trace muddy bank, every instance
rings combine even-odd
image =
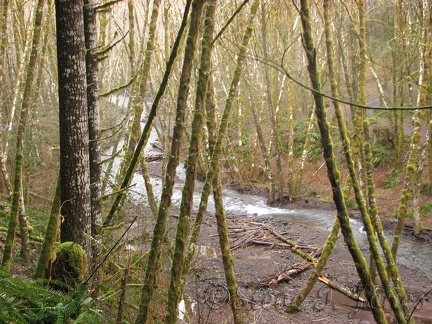
[[[270,281],[288,267],[306,263],[303,259],[286,248],[276,244],[272,245],[248,244],[233,251],[240,296],[243,302],[243,312],[247,322],[264,323],[375,323],[368,304],[352,300],[319,281],[301,308],[301,312],[289,315],[285,311],[290,302],[304,285],[312,269],[311,268],[297,275],[289,277],[275,284],[262,285],[266,280]],[[205,323],[230,322],[231,312],[227,302],[227,295],[222,264],[220,256],[215,222],[209,214],[203,227],[199,244],[200,248],[189,277],[187,296],[188,313],[191,323]],[[230,238],[232,243],[237,242],[239,235],[239,228],[246,228],[242,235],[248,235],[257,224],[264,224],[287,239],[295,241],[299,245],[304,245],[320,248],[328,236],[328,230],[317,227],[309,227],[273,217],[247,217],[228,214],[228,224],[231,231]],[[344,243],[341,237],[324,271],[326,277],[355,292],[362,293],[355,267]],[[414,264],[399,264],[399,270],[412,306],[432,287],[432,278],[430,272],[422,270]],[[428,296],[417,305],[414,315],[418,323],[432,323],[432,303]],[[262,242],[274,242],[274,238],[268,232],[258,239]],[[383,295],[381,301],[391,321],[391,310]],[[368,248],[363,245],[362,250],[368,259]]]

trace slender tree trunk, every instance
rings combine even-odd
[[[375,320],[379,323],[387,323],[382,307],[381,307],[363,255],[353,235],[352,229],[350,225],[347,210],[344,204],[342,191],[339,182],[339,173],[336,166],[333,151],[333,145],[330,136],[325,107],[323,97],[316,92],[313,93],[315,102],[319,128],[321,135],[321,142],[323,147],[324,155],[327,167],[328,176],[332,186],[333,194],[333,198],[337,209],[339,222],[340,222],[342,234],[355,263],[359,276],[366,291],[366,295],[370,304],[375,306],[372,310]],[[303,28],[303,42],[308,61],[308,69],[313,89],[321,93],[321,88],[316,60],[316,51],[312,37],[311,17],[309,11],[309,4],[307,0],[301,0],[301,8],[300,12]]]
[[[59,232],[60,218],[61,216],[60,211],[61,207],[60,186],[60,174],[58,174],[56,188],[51,208],[50,216],[48,222],[44,240],[43,241],[41,251],[39,257],[38,262],[34,276],[35,279],[45,278],[48,267],[50,260],[53,261],[53,257],[54,249],[57,237]]]
[[[405,292],[400,280],[394,261],[390,256],[390,248],[382,234],[382,228],[377,212],[374,193],[375,191],[373,176],[372,154],[370,146],[369,129],[369,124],[367,118],[363,119],[364,140],[364,163],[367,174],[366,184],[368,182],[367,194],[369,205],[369,209],[373,211],[374,227],[371,221],[371,217],[367,208],[366,202],[361,194],[361,190],[355,176],[354,171],[350,176],[355,190],[357,203],[360,209],[370,248],[376,268],[381,280],[385,294],[389,301],[391,307],[399,323],[405,323],[404,313],[409,315],[409,309]],[[360,104],[366,105],[366,92],[365,88],[366,82],[366,55],[367,51],[366,38],[366,18],[365,1],[362,0],[357,3],[359,12],[359,36],[360,58],[359,63],[360,75],[358,95],[358,100]],[[399,303],[394,294],[389,279],[389,275],[380,253],[375,232],[377,228],[381,228],[381,232],[378,233],[383,248],[386,252],[389,267],[393,267],[392,277],[404,312],[399,308]]]
[[[275,203],[275,190],[274,177],[272,168],[271,164],[270,151],[267,146],[265,140],[262,126],[261,114],[257,113],[251,91],[251,83],[247,81],[248,90],[249,106],[252,113],[257,135],[259,146],[263,157],[264,163],[264,174],[266,178],[267,188],[269,193],[267,203],[271,205]]]
[[[5,83],[5,78],[4,74],[6,62],[6,46],[8,25],[9,9],[9,0],[2,0],[2,6],[0,6],[0,12],[2,19],[0,25],[0,97],[3,100],[0,100],[0,122],[3,126],[5,116],[4,111],[5,109],[4,104],[4,100],[6,91],[4,87]],[[6,139],[3,134],[0,141],[0,171],[2,175],[2,180],[4,185],[4,189],[0,187],[0,190],[6,192],[10,195],[11,190],[12,190],[6,165],[7,157],[7,151],[4,146]]]
[[[149,33],[145,53],[144,60],[138,72],[138,82],[135,86],[132,91],[131,106],[132,104],[133,119],[125,141],[125,153],[119,169],[117,177],[118,181],[122,180],[129,165],[141,133],[141,120],[145,102],[145,98],[148,88],[148,81],[152,60],[154,55],[156,34],[157,21],[159,14],[160,0],[153,1],[153,5],[149,28]],[[133,58],[131,56],[135,50],[131,47],[133,43],[129,45],[130,55],[130,62]],[[133,22],[133,12],[131,12],[132,17],[130,17],[129,23]]]
[[[204,23],[205,28],[202,40],[202,47],[201,60],[197,84],[194,115],[192,123],[192,130],[189,147],[187,162],[185,183],[183,189],[175,243],[175,247],[172,264],[170,285],[168,295],[166,323],[175,323],[178,315],[178,305],[182,297],[182,284],[185,285],[181,281],[183,270],[185,255],[187,248],[187,240],[190,230],[190,221],[197,170],[203,132],[206,94],[211,65],[211,57],[212,41],[214,29],[214,20],[216,9],[216,1],[212,1],[208,3]]]
[[[314,128],[316,123],[316,114],[314,109],[312,108],[309,119],[308,124],[308,128],[306,134],[305,142],[303,145],[302,155],[301,156],[299,169],[298,174],[295,180],[296,182],[294,187],[295,189],[294,191],[296,196],[300,196],[300,189],[302,185],[303,181],[303,175],[304,169],[308,155],[313,133]]]
[[[180,149],[183,130],[183,125],[185,117],[187,99],[189,92],[189,87],[193,64],[193,59],[196,48],[196,43],[201,22],[201,17],[204,0],[194,0],[192,4],[191,18],[187,40],[181,76],[179,86],[179,90],[177,102],[177,108],[172,143],[171,151],[168,162],[165,183],[162,191],[158,214],[153,234],[153,237],[146,270],[146,274],[142,291],[136,323],[147,323],[149,316],[149,308],[153,294],[157,286],[156,279],[159,269],[161,244],[165,234],[165,230],[168,213],[171,203],[172,194],[177,166],[179,162]]]
[[[13,123],[15,119],[15,115],[19,109],[20,100],[24,100],[23,94],[25,90],[28,73],[32,73],[34,77],[34,71],[28,72],[27,68],[29,64],[30,53],[33,49],[32,43],[33,41],[33,35],[30,30],[27,34],[25,31],[22,35],[27,35],[24,39],[24,50],[21,58],[19,49],[16,52],[18,62],[20,62],[16,81],[14,87],[13,99],[9,117],[3,132],[3,139],[0,153],[2,154],[0,157],[1,161],[0,163],[6,187],[8,189],[8,193],[14,201],[12,190],[15,190],[11,184],[9,179],[9,175],[6,166],[7,166],[9,145],[11,141]],[[35,12],[38,6],[32,5],[29,20],[33,25],[35,21]],[[15,31],[19,28],[17,23],[13,31]],[[2,91],[5,91],[6,87],[2,87]],[[24,23],[24,19],[19,23]]]
[[[223,204],[223,191],[219,173],[218,166],[216,166],[215,173],[213,180],[213,192],[215,204],[215,215],[217,223],[217,227],[220,249],[222,254],[222,258],[227,286],[230,296],[229,301],[232,311],[235,324],[244,323],[241,311],[241,303],[238,292],[234,267],[234,261],[230,249],[228,233],[228,227],[227,227]]]
[[[34,94],[34,87],[36,76],[36,67],[38,60],[38,54],[41,37],[41,29],[45,0],[40,0],[34,4],[36,12],[34,21],[33,34],[29,36],[30,42],[29,46],[30,50],[30,54],[28,65],[26,66],[27,72],[23,77],[24,86],[22,95],[23,99],[20,109],[20,119],[18,129],[16,144],[16,151],[14,175],[14,185],[9,226],[4,250],[2,266],[9,270],[12,256],[12,248],[14,241],[15,231],[19,218],[19,223],[21,227],[22,243],[21,255],[25,260],[29,258],[28,235],[28,231],[27,220],[24,213],[20,213],[20,209],[25,207],[20,205],[22,192],[22,181],[24,161],[24,138],[26,130],[28,115],[32,102]]]
[[[119,192],[116,196],[108,214],[105,219],[103,225],[105,227],[110,225],[114,216],[121,207],[121,203],[125,194],[125,190],[129,185],[134,173],[136,166],[140,159],[141,152],[147,143],[152,125],[155,118],[158,107],[167,85],[180,45],[182,36],[187,24],[187,19],[192,1],[188,0],[186,4],[181,24],[169,58],[167,63],[165,72],[161,84],[155,97],[148,117],[140,138],[137,144],[129,165],[127,169],[123,180],[119,188]]]
[[[422,6],[421,29],[422,33],[419,57],[420,57],[420,75],[418,85],[419,85],[417,103],[418,106],[426,106],[430,101],[431,95],[429,90],[431,89],[431,75],[430,71],[431,67],[431,46],[430,42],[432,34],[432,9],[426,0],[423,0]],[[413,185],[413,225],[415,234],[419,234],[421,231],[420,200],[420,195],[421,179],[426,158],[430,134],[428,129],[430,128],[427,116],[423,113],[425,120],[426,129],[427,129],[425,142],[421,150],[421,154],[419,159],[416,163]]]
[[[214,178],[219,169],[219,161],[222,150],[222,145],[228,125],[228,120],[234,104],[235,97],[246,57],[246,52],[253,29],[253,21],[259,6],[259,0],[254,0],[251,6],[249,18],[246,29],[244,33],[241,45],[237,59],[237,63],[226,101],[224,110],[219,127],[216,133],[215,112],[215,105],[213,95],[213,85],[210,77],[209,88],[206,105],[207,117],[207,125],[209,132],[209,145],[211,156],[210,167],[207,172],[205,182],[202,190],[199,208],[195,220],[189,244],[188,253],[183,272],[183,278],[186,278],[189,269],[192,261],[202,222],[204,218],[211,189],[214,182]],[[230,285],[230,301],[235,320],[242,320],[239,313],[239,309],[235,309],[239,302],[234,288],[236,279],[232,277],[233,271],[232,257],[229,255],[230,251],[226,247],[227,241],[226,237],[220,237],[220,244],[223,249],[223,259],[226,278],[229,279],[228,285]],[[218,227],[218,231],[224,229],[223,211],[219,210]],[[217,195],[221,194],[217,192],[215,199],[219,199]]]
[[[396,260],[397,252],[405,224],[405,221],[408,208],[407,204],[412,194],[413,183],[415,172],[415,166],[417,159],[419,155],[420,148],[419,143],[420,143],[422,119],[422,111],[418,110],[415,110],[412,117],[413,123],[413,131],[411,137],[410,151],[408,160],[405,172],[405,179],[404,188],[401,195],[399,203],[399,207],[397,217],[397,222],[393,239],[392,244],[392,253],[395,260]]]
[[[91,253],[90,272],[92,272],[98,263],[98,259],[101,253],[102,229],[101,200],[100,202],[101,190],[101,159],[100,136],[100,116],[98,96],[98,74],[97,49],[97,29],[96,0],[84,0],[84,21],[86,52],[86,68],[87,90],[88,125],[89,131],[89,148],[90,170],[90,187],[91,213],[90,217],[91,231]]]
[[[269,73],[269,69],[267,64],[263,64],[266,89],[266,96],[269,113],[270,111],[271,129],[271,139],[274,143],[276,159],[276,164],[277,170],[276,174],[277,178],[277,187],[279,202],[282,203],[283,199],[283,188],[282,171],[277,124],[272,97],[271,84]],[[263,54],[264,61],[269,61],[267,34],[267,24],[265,16],[265,4],[264,1],[261,5],[261,31]],[[270,181],[269,186],[270,190],[269,192],[268,203],[272,205],[275,201],[275,186],[271,163],[265,168],[269,167],[268,174],[271,176],[267,179]],[[271,155],[271,144],[268,150],[268,153],[265,154],[269,159]],[[261,150],[263,147],[261,143]]]

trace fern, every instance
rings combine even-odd
[[[86,287],[82,285],[75,289],[68,287],[68,295],[63,292],[46,286],[46,281],[27,280],[20,277],[13,277],[0,269],[0,285],[1,289],[0,298],[0,324],[13,322],[14,323],[69,323],[76,318],[81,320],[85,319],[89,322],[96,323],[101,322],[101,313],[97,310],[91,308],[91,298],[87,298],[86,293]]]

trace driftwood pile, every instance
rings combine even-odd
[[[315,266],[321,253],[322,249],[317,247],[305,244],[299,244],[283,236],[285,233],[278,233],[272,228],[266,224],[255,222],[238,222],[234,225],[229,226],[230,244],[232,250],[236,250],[258,245],[276,248],[288,249],[292,252],[297,254],[302,257],[304,261],[285,267],[269,277],[257,282],[253,282],[243,283],[247,286],[256,288],[273,286],[281,282],[286,282],[292,280],[294,276],[310,268]],[[364,301],[365,300],[347,288],[321,275],[319,280],[330,287],[342,293],[353,300]]]

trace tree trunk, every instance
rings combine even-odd
[[[202,145],[201,141],[203,132],[206,94],[211,65],[211,59],[212,41],[214,29],[214,20],[216,9],[216,1],[212,1],[207,4],[207,7],[204,24],[204,32],[202,40],[202,47],[200,67],[198,71],[198,77],[195,104],[195,109],[192,124],[192,131],[190,140],[188,156],[186,164],[186,176],[185,183],[183,188],[175,242],[175,247],[171,271],[170,285],[168,295],[166,323],[175,323],[178,315],[178,305],[182,297],[182,286],[186,282],[181,282],[184,264],[185,255],[187,248],[187,240],[190,230],[190,220],[193,201],[199,156]]]
[[[53,257],[54,249],[59,229],[61,215],[60,212],[61,207],[60,186],[60,173],[58,175],[55,192],[51,208],[50,216],[48,222],[41,250],[39,257],[38,262],[34,276],[35,280],[36,279],[46,278],[46,273],[50,261],[52,262],[54,258]]]
[[[266,89],[267,108],[270,113],[271,127],[271,140],[274,144],[274,148],[276,159],[276,163],[277,189],[279,201],[281,204],[283,201],[283,183],[282,176],[281,155],[280,150],[276,116],[272,97],[271,84],[269,73],[269,69],[267,64],[263,64]],[[261,5],[261,31],[263,54],[264,62],[269,60],[268,50],[267,29],[267,23],[265,17],[265,5],[264,1]],[[268,173],[270,175],[269,179],[270,183],[269,185],[270,189],[268,203],[273,204],[275,201],[275,181],[273,177],[272,167],[270,162]],[[272,154],[271,149],[272,145],[269,145],[268,151],[266,154],[269,158]],[[255,119],[255,113],[254,115],[254,121]],[[261,148],[263,148],[261,143]]]
[[[24,139],[26,130],[28,115],[33,100],[34,92],[34,87],[36,76],[36,66],[38,62],[38,58],[39,46],[41,38],[41,29],[45,0],[40,0],[34,4],[36,12],[34,21],[33,34],[29,34],[29,41],[30,54],[28,65],[21,65],[27,72],[23,77],[23,84],[24,84],[22,96],[23,100],[20,108],[20,119],[18,129],[16,144],[16,151],[14,175],[14,185],[10,218],[8,233],[6,240],[2,264],[7,269],[9,269],[12,256],[12,250],[14,239],[16,226],[18,225],[18,219],[21,226],[22,240],[22,244],[21,255],[24,259],[28,259],[29,249],[27,220],[24,213],[20,213],[20,209],[25,207],[20,205],[22,192],[22,181],[24,161]],[[19,87],[16,91],[20,91]]]
[[[90,175],[88,138],[89,140],[86,80],[86,71],[83,3],[79,0],[64,1],[56,0],[57,52],[58,63],[60,138],[60,167],[61,199],[62,204],[61,213],[63,220],[61,224],[61,242],[71,241],[81,245],[89,252],[90,222],[91,209],[90,204]]]
[[[349,221],[347,210],[344,204],[342,191],[339,182],[339,173],[336,166],[333,151],[333,145],[330,136],[325,107],[323,97],[319,95],[321,88],[316,60],[316,51],[312,37],[311,17],[309,11],[309,4],[307,0],[301,0],[301,9],[300,14],[303,27],[303,42],[308,61],[308,69],[313,89],[318,92],[313,92],[316,107],[316,111],[321,137],[321,143],[323,147],[323,152],[327,167],[328,176],[332,186],[333,196],[337,211],[342,233],[346,243],[355,263],[357,271],[364,287],[366,287],[366,295],[371,305],[375,305],[372,310],[375,320],[379,323],[387,323],[385,315],[381,306],[368,270],[366,262],[354,237]]]
[[[147,323],[149,316],[149,308],[153,294],[157,286],[156,279],[159,269],[161,244],[165,233],[166,223],[171,202],[173,188],[176,171],[180,156],[180,149],[184,123],[187,99],[189,92],[189,87],[193,64],[193,59],[196,48],[196,43],[201,22],[201,17],[204,0],[194,0],[192,4],[191,18],[187,40],[181,76],[179,86],[176,115],[171,150],[168,162],[165,183],[162,191],[157,220],[154,228],[153,237],[146,270],[146,274],[142,291],[136,323]]]
[[[185,279],[191,264],[203,219],[204,219],[211,188],[214,183],[214,178],[219,169],[219,161],[222,150],[222,145],[228,125],[228,119],[233,107],[235,97],[243,68],[244,61],[246,58],[246,52],[253,29],[253,20],[259,7],[259,0],[255,0],[251,6],[249,18],[246,29],[244,33],[237,59],[237,63],[231,83],[220,124],[216,133],[215,112],[215,104],[213,96],[213,85],[211,79],[208,87],[206,107],[207,113],[207,125],[209,133],[209,145],[211,157],[210,166],[207,172],[205,182],[201,193],[201,197],[198,211],[195,220],[189,244],[188,253],[183,272],[183,278]],[[229,278],[229,284],[234,287],[236,278],[232,278],[232,257],[227,254],[226,247],[226,238],[220,236],[220,241],[221,247],[224,247],[223,253],[226,253],[223,257],[226,278]],[[242,320],[238,312],[239,310],[235,308],[238,302],[235,291],[231,289],[229,292],[234,294],[230,300],[233,313],[235,319]],[[223,214],[218,220],[218,229],[223,231],[224,223]]]
[[[5,107],[4,106],[5,90],[3,85],[5,84],[5,79],[4,74],[6,62],[6,47],[8,23],[9,9],[9,0],[2,0],[2,4],[0,7],[0,11],[2,19],[0,26],[0,85],[2,85],[0,88],[0,98],[3,98],[0,101],[0,122],[2,126],[4,123],[3,118],[5,117],[4,114]],[[6,164],[7,158],[7,151],[4,146],[5,140],[3,133],[0,143],[0,171],[2,175],[2,180],[4,188],[0,187],[1,192],[6,192],[10,195],[11,189],[12,191]]]
[[[428,1],[424,0],[421,21],[421,38],[419,54],[420,60],[420,75],[418,84],[419,88],[418,91],[417,106],[424,106],[430,103],[430,98],[432,97],[428,89],[431,89],[431,53],[430,42],[432,34],[432,20],[430,4],[428,4]],[[415,234],[419,234],[422,230],[421,227],[420,204],[421,179],[428,149],[429,137],[431,135],[429,132],[430,127],[427,116],[423,114],[427,131],[427,135],[421,150],[421,154],[420,159],[416,162],[413,187],[413,225]]]
[[[97,29],[96,0],[84,0],[84,21],[86,52],[86,68],[87,90],[88,125],[89,131],[89,150],[90,172],[90,194],[91,212],[90,216],[91,236],[91,247],[90,272],[92,272],[98,263],[98,259],[101,253],[102,233],[102,226],[101,203],[100,199],[101,193],[101,159],[100,136],[100,114],[98,96],[98,79],[97,44]]]
[[[264,163],[264,174],[266,178],[267,187],[268,193],[268,198],[267,203],[271,205],[275,203],[275,187],[272,167],[271,164],[270,151],[267,147],[265,140],[261,123],[261,119],[259,115],[262,115],[257,113],[251,91],[251,86],[250,82],[247,83],[248,89],[249,106],[251,110],[253,117],[260,149],[263,157]]]
[[[420,148],[419,143],[420,143],[422,119],[422,110],[415,110],[412,117],[413,123],[413,131],[411,137],[410,151],[405,173],[405,179],[404,188],[401,195],[399,203],[399,207],[397,217],[397,222],[393,239],[392,244],[392,253],[395,260],[396,260],[397,252],[405,224],[406,215],[408,207],[407,204],[412,194],[413,183],[415,172],[415,166],[417,159],[419,155]]]
[[[125,190],[129,185],[134,173],[137,164],[140,160],[141,152],[147,143],[152,125],[156,115],[159,104],[168,84],[168,80],[176,58],[181,41],[187,22],[191,1],[188,1],[185,6],[184,15],[171,52],[170,56],[166,65],[166,69],[160,86],[156,95],[153,101],[151,109],[145,125],[130,162],[118,192],[112,204],[109,212],[104,221],[103,226],[105,227],[110,225],[114,216],[121,207],[121,203],[125,194]]]
[[[137,73],[138,75],[138,81],[134,86],[132,90],[131,105],[133,115],[133,119],[126,135],[124,152],[124,156],[120,165],[117,177],[118,181],[122,181],[129,166],[135,149],[141,133],[141,127],[140,125],[148,87],[148,80],[155,47],[156,30],[160,4],[160,0],[155,0],[153,3],[152,11],[149,28],[149,34],[146,46],[144,60]],[[131,53],[130,54],[130,62],[133,58],[132,57],[134,50],[132,47],[133,42],[129,44]],[[132,17],[128,17],[133,20],[133,12],[131,12]]]

